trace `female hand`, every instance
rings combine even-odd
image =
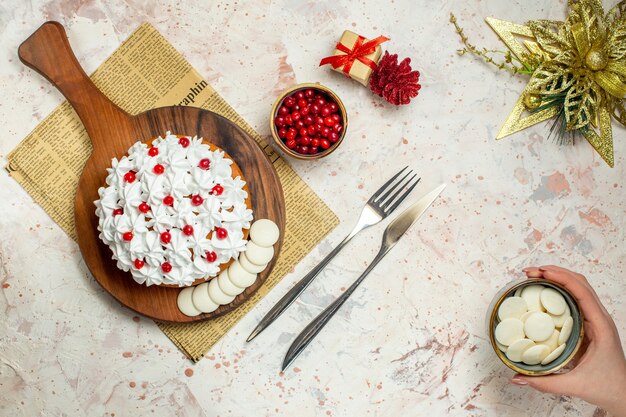
[[[626,361],[617,329],[611,317],[601,303],[596,293],[583,275],[555,266],[528,267],[524,271],[529,278],[543,278],[561,284],[575,297],[583,313],[585,338],[578,357],[573,360],[574,368],[567,373],[536,377],[525,376],[518,374],[513,377],[511,382],[518,385],[527,385],[542,392],[574,396],[599,406],[617,417],[626,417]]]

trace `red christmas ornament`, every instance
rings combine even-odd
[[[370,78],[370,88],[376,94],[382,97],[391,104],[398,105],[408,104],[410,100],[418,95],[421,88],[419,82],[420,72],[412,69],[410,64],[411,60],[407,57],[398,64],[398,54],[389,54],[386,50],[384,54]]]

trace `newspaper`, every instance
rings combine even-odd
[[[169,105],[191,105],[213,111],[231,120],[252,136],[269,157],[279,176],[284,192],[287,217],[283,248],[274,269],[261,288],[245,303],[234,311],[214,320],[190,324],[157,323],[162,330],[190,359],[197,361],[298,263],[325,236],[339,223],[337,217],[268,144],[266,140],[257,134],[150,24],[144,23],[95,71],[91,78],[99,89],[121,108],[134,115],[152,108]],[[90,141],[81,122],[68,102],[63,102],[26,137],[8,156],[7,170],[14,179],[19,182],[69,236],[76,240],[74,221],[74,198],[81,170],[92,150]]]

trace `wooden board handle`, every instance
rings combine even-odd
[[[67,99],[76,111],[79,117],[85,126],[95,148],[105,144],[96,143],[99,138],[105,138],[114,135],[120,123],[129,123],[130,116],[101,93],[84,71],[77,60],[70,46],[65,30],[59,22],[51,21],[45,23],[20,45],[18,52],[19,58],[24,64],[38,72],[51,82]]]

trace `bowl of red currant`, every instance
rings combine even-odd
[[[328,155],[334,151],[342,141],[346,132],[348,119],[344,105],[335,93],[323,85],[306,83],[296,85],[287,90],[278,97],[272,109],[270,124],[270,129],[275,142],[287,154],[299,159],[317,159]]]

